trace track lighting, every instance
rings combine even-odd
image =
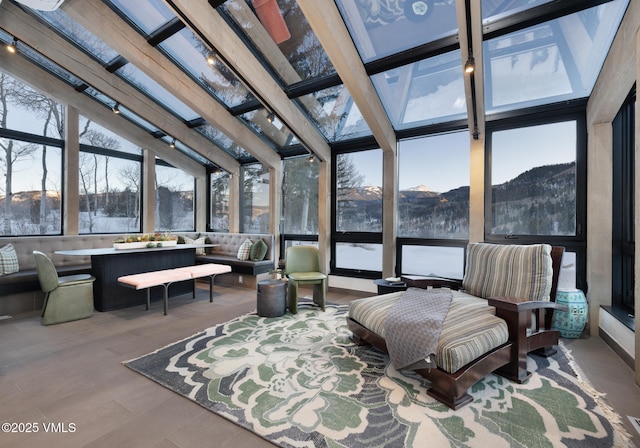
[[[8,52],[12,53],[16,53],[17,51],[17,47],[18,39],[15,37],[14,36],[12,43],[9,44],[8,43],[6,47]]]
[[[177,139],[173,138],[170,144],[170,148],[173,148],[171,149],[175,148],[176,142],[176,140]]]
[[[119,110],[120,104],[121,103],[116,102],[114,106],[112,108],[113,113],[118,114],[120,114],[120,108]]]
[[[470,74],[474,72],[475,70],[475,62],[473,56],[470,56],[465,64],[464,69],[465,73]]]
[[[275,114],[272,112],[271,112],[267,114],[267,118],[266,116],[268,122],[273,124],[275,120]]]
[[[312,163],[316,160],[315,159],[313,154],[310,154],[308,158],[308,162],[311,163]]]
[[[214,53],[212,52],[210,53],[209,53],[206,59],[207,63],[212,66],[215,65],[216,61],[216,58]]]

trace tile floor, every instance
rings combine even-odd
[[[39,423],[38,433],[0,433],[0,448],[73,447],[143,448],[260,447],[273,445],[124,367],[122,362],[139,356],[255,309],[256,294],[252,290],[216,286],[213,304],[208,302],[208,290],[199,288],[196,300],[186,297],[170,299],[168,316],[162,316],[162,302],[154,302],[150,311],[145,311],[143,306],[110,312],[96,313],[92,318],[48,327],[42,326],[38,315],[32,314],[0,321],[0,422]],[[567,340],[567,345],[588,378],[622,416],[630,433],[635,431],[627,420],[626,415],[640,416],[640,388],[634,384],[634,373],[598,338]],[[330,291],[328,300],[335,303],[347,303],[358,296]],[[55,423],[58,429],[68,432],[45,432],[44,423]],[[635,442],[640,447],[640,435],[635,432]]]

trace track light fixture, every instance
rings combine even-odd
[[[175,148],[176,144],[176,140],[177,139],[173,138],[170,144],[170,148],[173,148],[171,149]]]
[[[465,73],[470,74],[474,72],[475,70],[475,64],[474,57],[472,56],[470,56],[465,64],[464,69]]]
[[[310,154],[308,158],[308,162],[311,163],[312,163],[316,160],[315,159],[313,154]]]
[[[112,111],[116,114],[120,114],[120,108],[119,110],[120,104],[119,102],[116,102],[114,106],[112,107]]]
[[[275,120],[275,114],[273,112],[269,112],[266,117],[268,122],[273,124]]]
[[[6,48],[8,52],[12,53],[16,53],[17,51],[17,47],[18,39],[15,37],[14,36],[12,43],[8,44],[7,44]]]
[[[215,53],[211,52],[210,52],[207,57],[206,60],[208,64],[208,65],[212,66],[215,65],[216,61]]]

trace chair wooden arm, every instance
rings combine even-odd
[[[458,290],[462,288],[462,282],[461,280],[430,276],[421,276],[407,275],[401,277],[401,280],[406,283],[408,287],[413,287],[425,289],[428,287],[440,288],[444,287],[449,288],[454,290]]]
[[[567,307],[548,301],[535,301],[514,297],[493,297],[488,299],[488,304],[496,308],[496,315],[506,321],[509,331],[509,337],[513,344],[512,359],[511,363],[499,369],[497,373],[519,383],[526,381],[531,374],[526,368],[527,364],[527,353],[537,351],[544,356],[552,356],[556,351],[552,347],[558,344],[559,332],[551,329],[551,322],[545,322],[546,310],[555,309],[567,311]],[[532,320],[532,313],[536,318]]]

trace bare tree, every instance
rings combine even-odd
[[[92,176],[95,171],[94,165],[86,153],[81,153],[80,158],[79,174],[81,191],[84,195],[84,200],[87,213],[89,228],[89,233],[93,232],[93,227],[94,223],[91,211],[91,195],[90,186],[93,182]]]
[[[26,158],[31,157],[37,148],[34,144],[21,144],[12,139],[2,139],[0,142],[0,148],[2,151],[0,155],[0,161],[3,161],[4,175],[5,176],[4,189],[5,195],[3,219],[3,234],[8,235],[12,233],[11,224],[12,212],[13,190],[12,186],[13,182],[14,166],[20,160]],[[9,113],[8,105],[15,102],[17,90],[20,88],[20,84],[0,71],[0,127],[7,128],[8,113]]]
[[[50,136],[56,138],[62,138],[64,130],[63,109],[57,102],[21,83],[14,82],[15,87],[12,100],[14,104],[36,116],[44,119],[42,133],[43,136]],[[47,157],[47,145],[43,143],[41,154],[42,178],[41,176],[40,191],[39,223],[40,233],[46,233],[47,229],[47,204],[48,190],[47,185],[48,181],[47,177],[48,171],[46,163]]]
[[[99,177],[100,164],[100,160],[94,152],[92,168],[93,172],[91,176],[93,187],[92,191],[86,193],[92,195],[93,203],[93,210],[86,210],[96,216],[100,208],[99,199],[99,184],[102,179],[105,183],[105,202],[102,206],[107,206],[109,199],[109,173],[108,168],[110,157],[105,155],[104,159],[104,180]],[[119,140],[96,129],[90,129],[91,121],[87,120],[84,127],[80,135],[81,142],[91,146],[112,150],[119,150],[121,145]]]

